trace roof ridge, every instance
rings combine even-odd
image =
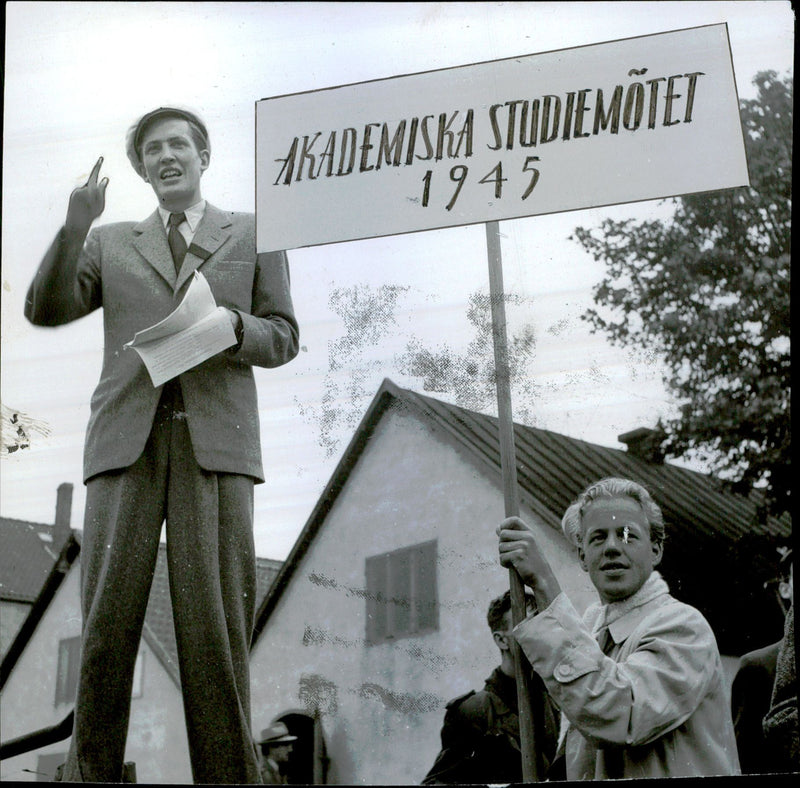
[[[713,475],[670,462],[650,463],[622,448],[605,446],[546,429],[514,422],[515,446],[521,499],[552,527],[558,527],[563,512],[586,485],[606,476],[624,475],[640,481],[652,490],[669,524],[671,538],[689,540],[695,549],[715,546],[721,537],[731,546],[747,534],[759,535],[748,525],[755,505],[751,499],[725,490]],[[269,616],[345,485],[378,423],[394,402],[402,403],[444,430],[485,464],[500,471],[499,418],[401,387],[388,378],[384,378],[279,572],[257,614],[253,643],[257,640]],[[771,518],[761,535],[770,538],[783,538],[792,525],[784,519]]]

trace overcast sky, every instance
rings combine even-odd
[[[4,404],[47,423],[49,435],[34,434],[31,448],[1,457],[0,478],[3,516],[53,523],[56,488],[63,481],[74,483],[73,526],[82,527],[84,492],[81,473],[83,441],[91,394],[99,375],[102,347],[100,312],[58,329],[32,328],[22,317],[24,294],[40,258],[62,223],[70,190],[84,181],[99,154],[105,157],[103,172],[110,180],[103,222],[144,219],[155,207],[153,192],[133,172],[124,154],[124,132],[138,115],[163,103],[177,103],[197,108],[208,122],[212,145],[211,165],[203,180],[203,194],[212,203],[231,210],[254,210],[254,109],[257,99],[726,21],[740,98],[754,97],[753,75],[769,68],[785,74],[792,68],[794,18],[789,2],[479,3],[7,3],[2,216],[2,397]],[[485,230],[476,225],[289,251],[293,292],[303,348],[297,359],[276,371],[257,370],[267,482],[256,488],[256,545],[259,556],[285,558],[353,432],[341,424],[339,450],[327,456],[314,418],[325,390],[329,346],[344,330],[327,302],[334,287],[395,285],[406,289],[398,304],[396,328],[374,351],[367,387],[374,392],[387,375],[400,385],[421,390],[419,381],[400,376],[393,361],[412,335],[433,346],[445,342],[458,349],[470,336],[465,314],[469,294],[488,290]],[[614,447],[620,432],[652,424],[675,407],[662,388],[658,363],[652,354],[614,349],[589,333],[578,317],[591,303],[591,290],[603,270],[567,237],[577,225],[596,226],[605,216],[666,216],[666,206],[651,202],[501,222],[505,285],[523,305],[509,314],[510,329],[533,322],[538,348],[531,372],[542,393],[534,408],[534,425]]]

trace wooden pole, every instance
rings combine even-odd
[[[494,349],[502,475],[506,517],[519,516],[519,505],[513,423],[511,405],[510,378],[499,225],[497,221],[490,221],[486,226]],[[533,693],[525,658],[515,639],[511,638],[510,645],[515,667],[523,780],[527,782],[538,782],[544,778],[540,749],[537,745],[536,729],[542,718],[543,699],[539,693]],[[512,620],[515,625],[524,619],[527,615],[523,582],[515,569],[510,568],[509,575],[512,610]]]

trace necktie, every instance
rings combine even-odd
[[[185,239],[178,229],[178,227],[186,218],[184,213],[172,213],[169,217],[169,224],[168,241],[172,254],[175,267],[176,273],[180,271],[183,260],[187,251],[187,245]]]
[[[596,638],[604,654],[608,656],[614,647],[615,643],[608,627],[609,626],[604,626],[597,635]]]

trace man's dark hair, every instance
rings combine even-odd
[[[189,126],[189,134],[198,152],[206,149],[210,153],[210,142],[208,132],[203,121],[194,112],[177,107],[161,107],[147,113],[135,122],[129,129],[126,136],[126,154],[134,169],[143,178],[142,141],[145,133],[153,122],[166,118],[172,118],[186,120]]]
[[[181,111],[166,110],[141,123],[135,143],[137,154],[142,161],[142,141],[148,129],[154,122],[169,118],[187,121],[189,127],[190,135],[198,152],[202,150],[210,150],[210,143],[206,129],[199,124],[198,121]]]
[[[505,629],[505,625],[504,618],[505,614],[511,610],[511,598],[510,591],[506,591],[504,594],[496,598],[491,601],[487,613],[487,621],[491,631],[501,631]],[[534,604],[534,596],[526,590],[525,596],[527,607],[531,608]]]

